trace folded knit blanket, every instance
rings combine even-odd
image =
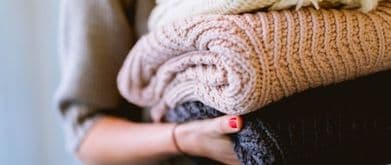
[[[212,15],[196,17],[188,19],[162,27],[142,37],[136,44],[129,54],[123,65],[118,77],[118,86],[121,93],[127,100],[140,106],[152,107],[152,116],[155,120],[159,120],[167,109],[188,101],[199,101],[224,113],[231,114],[243,114],[251,112],[282,98],[307,89],[339,82],[380,71],[390,69],[391,65],[391,2],[387,1],[380,4],[377,10],[366,14],[357,11],[347,10],[316,10],[308,8],[297,11],[291,10],[264,12],[240,15]]]
[[[244,127],[239,133],[231,135],[235,151],[243,164],[248,165],[293,164],[380,164],[391,163],[391,156],[389,151],[391,147],[391,104],[388,96],[391,91],[391,71],[390,71],[331,86],[314,89],[298,94],[266,107],[261,111],[253,112],[244,116]],[[188,102],[174,108],[167,113],[165,119],[170,122],[183,122],[211,118],[224,115],[218,111],[199,102]],[[208,163],[204,162],[198,163],[203,165],[216,163]]]
[[[296,5],[297,9],[301,7],[313,5],[317,8],[322,7],[345,7],[350,8],[357,7],[361,7],[361,10],[366,12],[371,10],[375,8],[379,0],[157,0],[157,5],[153,11],[150,17],[149,22],[149,29],[152,30],[179,19],[191,16],[213,14],[238,14],[262,9],[277,10],[286,9]]]
[[[357,11],[345,10],[316,10],[308,8],[299,11],[263,12],[240,15],[212,15],[196,17],[184,20],[153,31],[139,40],[129,54],[119,74],[118,85],[121,93],[127,100],[140,106],[148,106],[153,107],[153,119],[159,119],[168,107],[172,108],[179,104],[187,101],[198,100],[224,113],[231,114],[243,114],[251,112],[279,99],[310,88],[334,83],[380,71],[390,69],[391,65],[391,3],[388,1],[381,4],[376,11],[366,14]]]

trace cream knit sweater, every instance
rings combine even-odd
[[[258,109],[272,102],[301,91],[351,79],[391,68],[391,3],[387,1],[380,4],[377,10],[366,14],[358,11],[348,10],[317,10],[308,8],[297,11],[293,10],[262,12],[240,15],[213,15],[194,17],[159,28],[140,39],[128,56],[119,74],[118,84],[121,94],[129,101],[138,105],[153,107],[153,116],[155,120],[159,119],[167,108],[175,106],[186,101],[196,100],[228,114],[244,114]]]
[[[380,0],[157,0],[157,5],[153,11],[149,20],[149,29],[152,30],[179,19],[191,16],[213,14],[238,14],[252,11],[262,9],[277,10],[286,9],[294,6],[298,9],[304,6],[308,6],[312,5],[318,8],[322,6],[333,7],[333,6],[356,7],[361,7],[361,10],[366,12],[371,10],[375,8],[377,4]]]

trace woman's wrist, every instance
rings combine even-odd
[[[202,153],[201,149],[202,147],[199,141],[200,140],[202,140],[201,137],[197,138],[199,134],[198,132],[203,131],[199,129],[198,125],[193,123],[194,122],[189,122],[191,123],[180,124],[173,128],[173,134],[175,137],[174,141],[178,151],[178,153],[183,154],[187,154],[195,156],[203,156]]]
[[[172,130],[172,140],[174,145],[176,149],[179,154],[185,154],[179,145],[176,131],[178,127],[180,124],[175,124]]]
[[[170,129],[170,135],[168,139],[170,143],[169,147],[168,148],[168,153],[174,155],[179,155],[184,153],[182,151],[178,144],[178,138],[176,134],[176,130],[179,125],[180,124],[168,124],[170,128],[169,131]]]

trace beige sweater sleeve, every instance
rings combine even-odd
[[[71,149],[76,149],[85,133],[92,125],[93,118],[84,122],[79,122],[87,114],[91,115],[95,109],[116,109],[123,101],[117,90],[116,83],[116,76],[123,61],[131,47],[133,42],[133,37],[132,20],[130,15],[133,10],[135,0],[63,0],[61,4],[60,27],[60,45],[61,67],[62,75],[60,84],[57,90],[55,100],[63,114],[64,120],[64,125]]]

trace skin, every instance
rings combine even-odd
[[[174,130],[175,124],[153,123],[138,123],[126,121],[118,118],[110,117],[105,117],[97,122],[91,130],[81,145],[77,155],[86,164],[94,165],[117,164],[139,164],[148,163],[148,160],[157,160],[180,154],[178,148],[183,152],[190,155],[205,157],[216,160],[225,164],[232,165],[240,164],[233,150],[232,144],[226,134],[238,132],[242,127],[242,119],[237,116],[223,116],[218,118],[191,122],[179,125]],[[229,120],[236,117],[237,128],[232,128],[229,123]],[[174,135],[178,145],[177,149],[173,140]]]

